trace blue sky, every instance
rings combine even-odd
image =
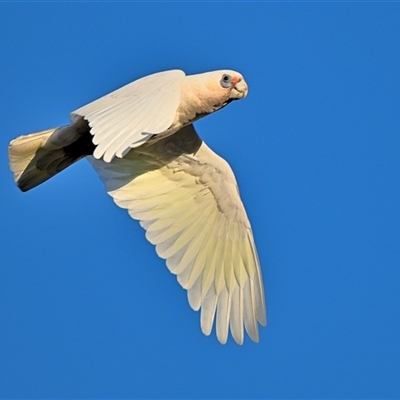
[[[0,3],[0,57],[1,155],[0,161],[2,254],[0,288],[0,397],[203,398],[400,398],[400,3],[134,3],[73,3]],[[178,67],[190,74],[224,68],[240,70],[250,87],[248,97],[195,124],[206,143],[230,162],[235,172],[254,232],[264,274],[269,322],[256,345],[247,338],[242,348],[230,339],[226,347],[219,344],[214,334],[205,338],[199,329],[199,315],[190,309],[184,292],[144,238],[144,230],[123,211],[114,205],[88,162],[82,161],[31,192],[19,193],[8,170],[7,145],[16,136],[69,123],[69,112],[145,74]]]

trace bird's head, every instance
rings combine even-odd
[[[201,107],[205,114],[212,112],[224,107],[232,101],[244,98],[248,92],[248,87],[242,75],[236,71],[228,70],[220,70],[194,75],[186,76],[187,81],[190,86],[190,90],[195,94],[200,101]]]
[[[218,71],[215,71],[204,74],[207,78],[207,86],[228,101],[229,100],[237,100],[246,97],[248,91],[248,87],[242,75],[236,71],[228,70],[222,70]]]

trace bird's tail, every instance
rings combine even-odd
[[[78,121],[80,122],[64,127],[51,129],[18,137],[10,142],[8,150],[10,168],[14,175],[14,179],[18,187],[23,191],[27,191],[35,187],[49,179],[83,157],[92,153],[94,149],[90,132],[86,122]]]
[[[46,169],[42,170],[37,167],[37,161],[48,153],[43,149],[45,144],[49,138],[57,129],[51,129],[40,132],[27,135],[21,136],[11,141],[8,149],[9,157],[9,162],[10,168],[14,174],[14,179],[18,186],[22,191],[26,191],[38,185],[53,176],[48,173]]]

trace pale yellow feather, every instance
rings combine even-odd
[[[156,245],[157,254],[166,260],[169,270],[176,275],[179,283],[188,290],[188,301],[194,310],[201,308],[201,328],[206,335],[210,334],[215,319],[218,341],[226,343],[229,330],[237,343],[243,343],[244,328],[255,342],[259,340],[258,322],[265,324],[265,304],[259,263],[249,222],[239,196],[235,178],[227,163],[210,150],[204,143],[200,145],[193,127],[189,126],[171,137],[133,149],[122,159],[114,159],[111,164],[91,158],[92,163],[101,176],[116,204],[127,209],[133,218],[139,219],[149,241]],[[193,153],[188,149],[193,145]]]

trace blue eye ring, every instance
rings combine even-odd
[[[220,81],[220,85],[224,88],[230,88],[232,83],[232,77],[230,75],[226,74],[224,74],[221,79]]]

